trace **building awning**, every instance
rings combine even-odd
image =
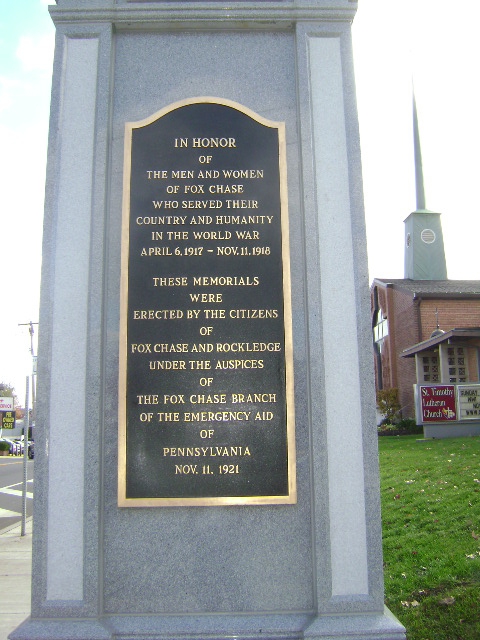
[[[445,342],[449,343],[471,339],[480,339],[480,328],[475,328],[459,329],[455,328],[430,338],[404,350],[401,355],[401,357],[413,357],[418,353],[431,350],[438,345]]]

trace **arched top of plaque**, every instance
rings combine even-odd
[[[261,116],[249,108],[237,102],[231,100],[209,96],[203,96],[201,97],[195,97],[181,100],[166,106],[153,114],[139,121],[131,122],[126,122],[126,129],[132,129],[147,126],[169,113],[183,107],[200,104],[211,104],[220,105],[234,109],[248,116],[252,119],[265,126],[279,129],[284,131],[284,123],[270,120]]]

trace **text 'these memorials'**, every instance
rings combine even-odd
[[[58,0],[50,10],[57,34],[53,81],[45,213],[35,453],[36,484],[31,617],[10,635],[10,639],[189,640],[405,639],[405,630],[384,606],[374,381],[359,146],[350,31],[358,3],[351,0],[314,0],[219,3],[215,1]],[[338,324],[342,317],[342,349],[338,349]]]

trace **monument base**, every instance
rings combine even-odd
[[[193,615],[180,617],[176,616],[118,616],[106,617],[99,620],[36,620],[28,619],[9,636],[10,640],[112,640],[116,639],[131,640],[220,640],[226,640],[234,637],[238,640],[316,640],[405,640],[405,629],[386,607],[383,615],[377,614],[342,616],[324,616],[316,618],[305,615],[292,615],[228,616],[224,615],[210,616]]]

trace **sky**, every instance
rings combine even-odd
[[[403,278],[404,220],[416,207],[414,177],[412,119],[412,84],[415,88],[421,138],[427,208],[441,213],[449,279],[480,279],[479,238],[480,202],[477,194],[480,172],[480,100],[478,65],[480,61],[480,3],[476,0],[462,0],[456,12],[450,0],[359,0],[359,8],[352,28],[360,133],[370,278]],[[12,383],[22,405],[25,398],[25,377],[31,373],[30,340],[28,328],[19,324],[38,321],[43,210],[54,30],[47,8],[50,0],[0,0],[0,273],[4,284],[0,308],[0,382]]]

